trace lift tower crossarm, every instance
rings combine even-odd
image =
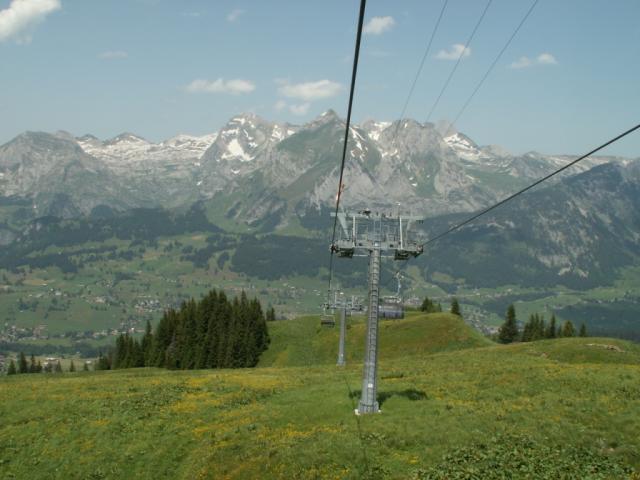
[[[398,260],[403,260],[420,255],[423,251],[423,247],[416,242],[408,242],[406,234],[412,221],[422,222],[422,218],[417,216],[401,215],[394,216],[383,213],[364,210],[359,212],[339,212],[337,216],[343,231],[343,235],[331,245],[331,251],[337,253],[339,257],[368,256],[373,249],[379,249],[382,256],[392,256]],[[330,214],[335,217],[335,213]]]

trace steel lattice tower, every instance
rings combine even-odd
[[[342,257],[369,256],[368,289],[368,309],[367,330],[365,338],[365,353],[361,397],[356,414],[379,413],[379,405],[377,401],[377,360],[378,338],[379,288],[381,260],[383,256],[390,256],[396,260],[403,260],[420,255],[424,248],[417,243],[408,241],[407,234],[411,221],[421,220],[415,217],[398,215],[390,216],[380,213],[372,213],[369,209],[356,213],[339,213],[338,218],[344,235],[331,246],[331,251]]]
[[[348,313],[363,311],[363,306],[355,296],[352,296],[350,302],[343,298],[339,300],[339,295],[343,294],[336,290],[334,293],[334,298],[333,302],[324,304],[323,307],[324,311],[336,309],[340,311],[340,333],[337,366],[343,366],[346,364],[345,355],[346,327],[346,318]],[[326,325],[329,325],[329,322],[322,322]]]

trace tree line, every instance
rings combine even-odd
[[[425,297],[420,307],[420,311],[427,313],[439,313],[443,311],[440,302],[435,302],[427,297]],[[461,309],[458,301],[456,297],[452,297],[450,304],[450,313],[461,317],[462,315]]]
[[[32,354],[28,362],[24,352],[19,352],[17,364],[13,359],[11,359],[7,369],[7,375],[41,373],[62,373],[63,369],[59,360],[54,364],[50,362],[47,362],[43,365],[40,360],[36,360],[34,355]],[[73,360],[71,360],[69,367],[69,372],[75,372],[76,370]],[[88,370],[88,365],[85,363],[83,367],[84,371]]]
[[[224,292],[212,290],[199,301],[192,299],[182,304],[179,310],[171,309],[165,312],[154,332],[148,321],[145,333],[139,340],[128,334],[123,334],[118,337],[113,353],[104,356],[100,355],[96,364],[96,369],[114,369],[144,367],[156,367],[176,369],[231,368],[253,367],[258,363],[261,353],[267,349],[270,341],[266,322],[275,320],[275,310],[269,307],[265,315],[260,303],[256,298],[249,300],[244,292],[239,296],[229,300]]]
[[[505,344],[517,341],[528,342],[544,339],[550,339],[564,337],[573,337],[577,335],[581,337],[588,336],[586,327],[583,322],[578,332],[572,322],[568,320],[561,325],[558,324],[554,313],[547,324],[543,316],[536,313],[531,314],[522,331],[518,328],[515,308],[513,304],[508,307],[505,319],[498,332],[498,341]]]
[[[249,300],[244,292],[231,300],[221,291],[212,290],[199,301],[192,299],[183,303],[178,310],[170,309],[165,312],[154,332],[148,320],[144,334],[139,340],[128,334],[121,334],[116,340],[115,347],[104,353],[100,352],[94,364],[94,370],[104,370],[143,367],[156,367],[176,369],[231,368],[253,367],[258,363],[261,353],[267,349],[270,342],[267,323],[276,319],[275,311],[272,306],[264,312],[260,303],[256,298]],[[18,358],[18,365],[12,359],[8,368],[8,374],[27,373],[37,373],[45,371],[62,372],[60,362],[54,365],[48,364],[44,367],[31,356],[31,365],[22,351]],[[68,371],[76,371],[72,360]],[[83,370],[89,370],[86,362]]]

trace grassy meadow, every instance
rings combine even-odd
[[[0,478],[156,479],[315,478],[349,479],[372,478],[640,478],[630,471],[640,468],[640,346],[624,341],[594,338],[573,338],[507,346],[492,345],[450,314],[434,314],[381,323],[379,399],[383,413],[359,418],[353,414],[360,390],[362,322],[356,318],[348,332],[349,363],[344,369],[334,366],[338,329],[320,330],[316,316],[272,324],[272,348],[263,355],[260,368],[240,370],[174,371],[143,369],[52,375],[19,375],[0,379]]]

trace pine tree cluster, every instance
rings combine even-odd
[[[420,309],[420,311],[427,313],[435,313],[442,312],[442,308],[440,303],[439,302],[435,302],[430,299],[426,296],[422,303]]]
[[[116,369],[149,366],[176,369],[227,368],[252,367],[256,365],[262,352],[266,350],[270,341],[267,329],[267,320],[275,319],[275,313],[271,307],[265,315],[258,299],[249,300],[244,292],[230,301],[224,293],[213,290],[199,301],[191,300],[182,304],[179,310],[170,309],[163,315],[154,333],[148,322],[145,334],[140,341],[127,334],[121,335],[117,340],[114,352],[109,357],[102,357],[105,369],[112,368]]]
[[[43,373],[41,372],[49,373],[53,372],[58,373],[62,373],[62,367],[60,362],[58,359],[55,365],[46,362],[44,367],[39,359],[36,363],[35,357],[32,353],[29,362],[23,352],[19,352],[17,366],[13,359],[10,361],[7,372],[8,375],[38,373]],[[74,365],[72,361],[70,365]]]
[[[507,312],[505,321],[500,328],[498,335],[498,340],[502,343],[511,343],[515,341],[529,342],[544,339],[550,339],[562,337],[572,337],[576,336],[576,331],[572,322],[567,320],[562,325],[556,326],[556,318],[554,313],[547,325],[543,315],[535,313],[529,316],[529,320],[525,324],[522,333],[519,332],[517,325],[515,309],[513,305],[510,305]],[[585,324],[582,323],[579,333],[579,337],[588,337]]]

